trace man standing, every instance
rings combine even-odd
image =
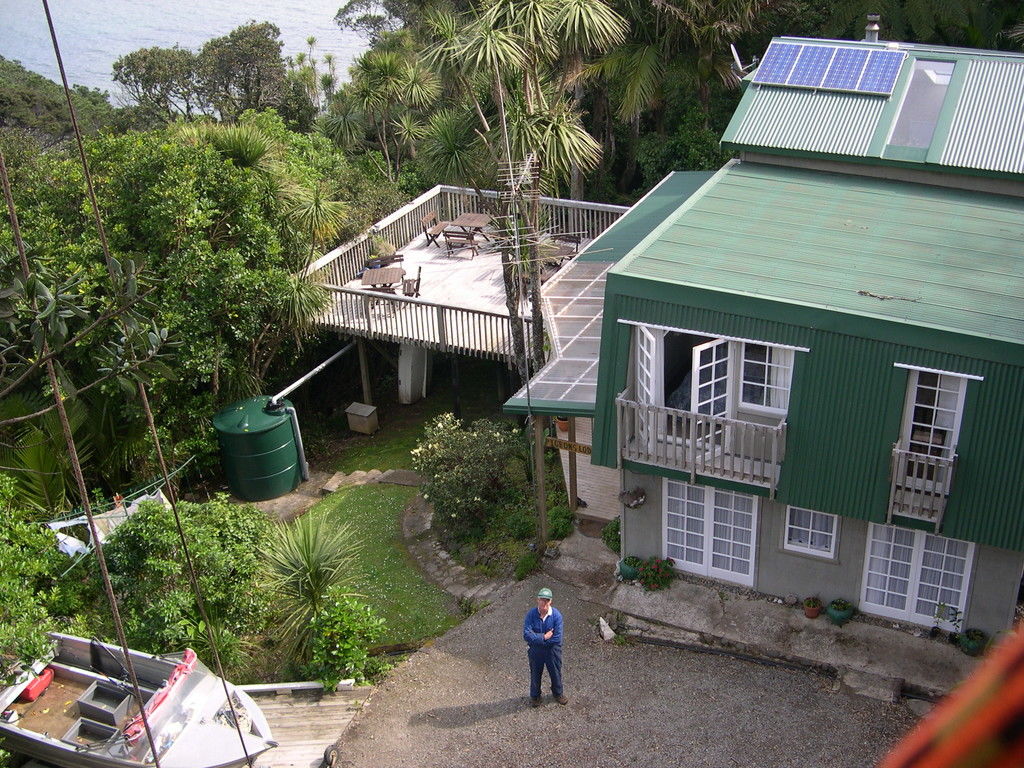
[[[528,646],[528,655],[531,676],[530,693],[532,706],[539,706],[541,702],[541,681],[543,670],[547,668],[553,697],[560,704],[568,704],[568,699],[563,695],[561,667],[561,648],[563,632],[563,621],[560,612],[552,606],[553,591],[546,587],[539,590],[537,594],[537,605],[529,610],[524,618],[523,636]]]

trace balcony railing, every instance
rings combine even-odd
[[[335,286],[325,286],[333,298],[321,319],[323,325],[360,337],[408,343],[438,351],[502,360],[513,356],[509,316],[480,310],[448,306],[410,297],[377,294]],[[527,343],[530,337],[530,322],[527,318],[525,332]]]
[[[784,422],[774,426],[638,403],[621,396],[617,398],[618,430],[622,459],[690,473],[693,480],[698,474],[768,487],[773,497],[785,451],[786,426]]]
[[[888,522],[892,522],[893,515],[922,520],[934,523],[936,533],[940,530],[953,478],[957,455],[947,457],[926,455],[903,449],[896,444],[892,453],[892,479],[888,517]]]
[[[371,236],[379,236],[400,250],[422,234],[421,217],[433,211],[442,220],[453,220],[463,213],[488,213],[488,206],[498,202],[498,192],[485,189],[480,196],[473,189],[446,185],[437,185],[375,224],[366,232],[325,254],[310,265],[305,271],[325,284],[343,285],[353,279],[358,271],[362,269],[371,251]],[[540,197],[540,216],[546,230],[555,233],[577,234],[584,240],[594,239],[627,211],[629,207],[585,201]]]

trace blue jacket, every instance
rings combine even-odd
[[[532,648],[541,648],[561,645],[563,633],[563,619],[558,609],[552,606],[546,618],[542,622],[538,609],[534,607],[527,612],[524,620],[523,637],[527,644]],[[543,635],[549,630],[553,631],[551,638],[546,640]]]

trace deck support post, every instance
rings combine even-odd
[[[460,383],[458,355],[453,354],[450,356],[451,362],[451,372],[453,395],[453,414],[457,420],[461,420],[462,416],[461,408]]]
[[[577,471],[577,455],[574,450],[567,451],[568,456],[569,502],[569,508],[570,512],[575,513],[577,509],[578,486]],[[569,416],[568,436],[569,442],[576,443],[576,425],[575,416]]]
[[[536,501],[538,517],[538,553],[543,555],[548,539],[548,525],[546,504],[544,451],[545,439],[545,416],[538,414],[532,416],[533,422],[534,444],[534,479],[536,490]]]
[[[373,405],[372,392],[370,384],[370,379],[369,364],[365,342],[362,338],[359,338],[357,343],[363,402],[368,405]]]
[[[497,391],[499,403],[504,403],[508,398],[508,382],[505,363],[498,361],[495,365],[497,384]]]

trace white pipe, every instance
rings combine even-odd
[[[337,359],[351,350],[355,346],[355,342],[352,342],[341,350],[333,355],[329,358],[271,398],[268,405],[272,406],[276,406],[282,398],[286,396],[298,387],[320,372],[326,367]]]
[[[297,413],[293,406],[286,406],[284,410],[290,416],[300,464],[300,470],[303,481],[309,480],[308,462],[307,464]]]

